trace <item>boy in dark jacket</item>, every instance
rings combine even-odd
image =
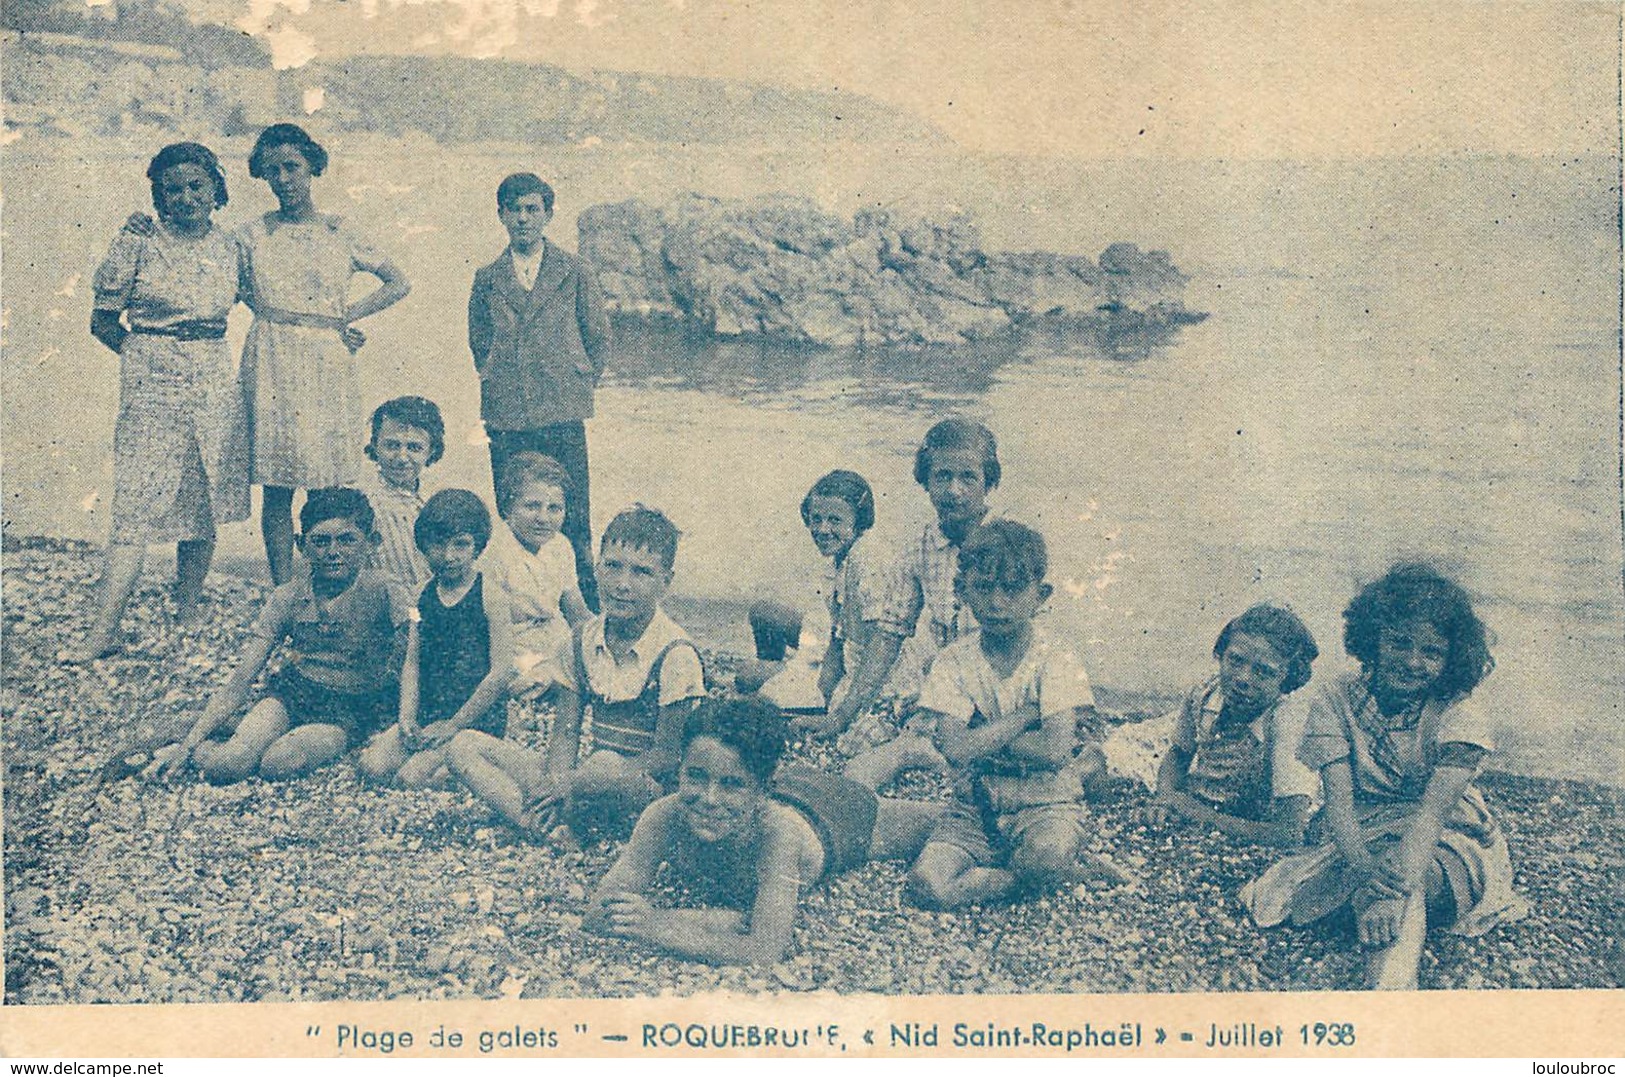
[[[489,439],[493,475],[500,475],[509,456],[523,450],[537,451],[562,462],[574,486],[562,530],[574,548],[581,590],[590,608],[597,609],[590,530],[589,472],[584,421],[593,415],[593,394],[608,352],[609,326],[594,275],[581,260],[545,240],[543,233],[553,214],[554,191],[533,173],[517,173],[503,180],[497,191],[498,213],[511,241],[499,258],[477,271],[471,291],[468,314],[469,342],[481,383],[482,416]]]

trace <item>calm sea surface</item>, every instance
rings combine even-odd
[[[335,168],[317,184],[318,205],[351,217],[398,257],[416,284],[405,304],[370,321],[362,375],[368,401],[419,391],[443,405],[454,442],[429,484],[488,487],[477,431],[477,390],[463,333],[468,280],[503,245],[491,193],[505,172],[527,166],[557,178],[561,205],[551,233],[573,248],[575,214],[592,202],[693,190],[733,196],[787,189],[847,215],[866,203],[974,210],[990,246],[1096,252],[1117,239],[1166,249],[1193,278],[1187,302],[1213,316],[1158,347],[1107,354],[1092,343],[1045,338],[1011,348],[869,355],[716,345],[669,332],[625,331],[590,430],[597,525],[634,499],[666,508],[685,532],[675,590],[715,612],[765,590],[785,592],[817,565],[795,510],[808,484],[833,466],[859,469],[877,487],[881,536],[896,536],[929,511],[908,473],[913,446],[933,420],[957,411],[984,419],[999,435],[1006,476],[997,509],[1042,528],[1052,544],[1054,628],[1081,640],[1096,682],[1125,689],[1174,690],[1211,668],[1208,650],[1223,621],[1257,600],[1288,601],[1322,641],[1321,672],[1341,666],[1340,611],[1356,587],[1397,558],[1427,557],[1465,582],[1495,634],[1498,670],[1479,692],[1506,721],[1505,769],[1625,781],[1625,607],[1621,594],[1619,290],[1616,161],[1484,159],[1298,163],[1059,162],[846,151],[835,154],[653,148],[579,149],[541,155],[333,144]],[[146,206],[145,161],[154,144],[12,144],[4,154],[4,492],[8,530],[105,539],[117,362],[87,335],[90,275],[125,213]],[[273,206],[230,145],[228,224]],[[257,529],[245,523],[222,537],[228,559],[257,566]],[[746,646],[744,627],[712,614],[694,627],[712,642]]]

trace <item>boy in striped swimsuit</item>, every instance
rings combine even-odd
[[[684,719],[705,695],[703,666],[696,646],[659,606],[671,580],[679,532],[661,512],[637,505],[619,514],[603,532],[596,574],[602,611],[572,635],[558,665],[569,674],[549,692],[557,709],[544,754],[534,753],[473,730],[457,734],[447,755],[451,768],[474,792],[522,829],[544,833],[563,820],[579,832],[600,829],[623,832],[669,785],[679,757]]]

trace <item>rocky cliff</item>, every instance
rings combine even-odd
[[[975,222],[963,213],[940,220],[866,208],[850,220],[830,215],[808,200],[783,195],[737,202],[691,194],[663,207],[639,200],[589,207],[579,218],[579,251],[594,263],[611,308],[622,313],[675,318],[723,336],[753,336],[830,346],[929,345],[984,340],[1027,326],[1069,324],[1158,329],[1201,320],[1205,315],[1187,310],[1181,297],[1187,280],[1164,251],[1143,252],[1131,243],[1113,244],[1096,261],[1084,256],[1042,252],[987,252]]]

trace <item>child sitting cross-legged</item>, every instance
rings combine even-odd
[[[922,847],[941,805],[879,797],[848,778],[803,767],[778,765],[789,734],[782,712],[757,696],[704,703],[687,721],[675,792],[652,803],[640,816],[627,846],[593,893],[584,929],[623,938],[682,957],[709,962],[766,965],[779,961],[788,951],[800,899],[816,883],[872,860],[913,858]],[[649,899],[662,865],[669,865],[675,881],[704,906],[697,908],[659,907]]]
[[[465,489],[447,489],[432,495],[414,523],[414,539],[434,575],[419,595],[401,672],[400,721],[374,738],[359,757],[358,768],[367,779],[383,782],[393,779],[409,789],[440,783],[446,779],[445,747],[461,729],[475,729],[502,739],[507,727],[507,688],[514,675],[511,623],[501,588],[489,586],[477,563],[492,534],[491,514],[477,495]]]
[[[404,650],[410,603],[404,589],[368,565],[378,539],[368,498],[355,489],[333,488],[312,491],[301,510],[299,543],[309,569],[275,591],[264,606],[247,649],[223,690],[216,692],[183,740],[155,753],[152,766],[160,774],[171,774],[192,760],[206,780],[232,783],[256,774],[272,780],[296,776],[329,762],[362,742],[394,714],[398,701],[397,678]],[[243,716],[225,742],[210,738],[246,704],[252,686],[278,646],[289,644],[287,659],[267,683],[267,694]]]
[[[1160,827],[1178,816],[1215,829],[1237,840],[1288,847],[1301,844],[1312,801],[1318,798],[1319,777],[1297,758],[1307,713],[1300,699],[1288,698],[1308,682],[1318,649],[1308,629],[1294,613],[1279,606],[1256,605],[1230,621],[1221,632],[1212,652],[1219,663],[1218,673],[1190,691],[1176,716],[1171,743],[1158,770],[1155,796],[1147,821]]]
[[[1121,872],[1086,852],[1081,790],[1098,758],[1079,754],[1078,728],[1091,726],[1094,702],[1090,685],[1075,655],[1033,622],[1052,590],[1045,580],[1048,565],[1045,542],[1039,533],[1013,521],[995,520],[973,530],[960,548],[957,589],[976,617],[978,627],[938,653],[920,694],[919,708],[935,717],[940,750],[955,768],[953,798],[911,871],[910,886],[917,901],[930,907],[949,908],[1006,898],[1019,889],[1036,890],[1095,880],[1125,882]]]
[[[542,755],[476,730],[464,730],[453,739],[447,756],[451,769],[480,797],[520,828],[545,834],[561,820],[578,832],[625,830],[641,810],[664,791],[676,766],[684,717],[705,694],[703,665],[697,648],[659,606],[670,584],[679,532],[661,512],[638,505],[617,515],[603,533],[596,573],[603,612],[567,636],[555,664],[563,677],[543,695],[554,703],[556,713]],[[587,752],[582,751],[584,718],[589,735]]]

